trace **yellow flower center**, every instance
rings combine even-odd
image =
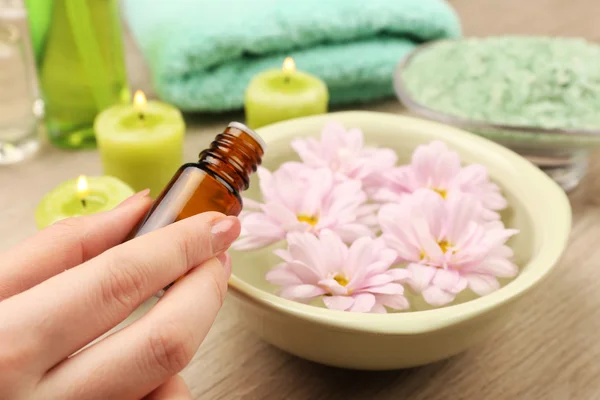
[[[318,222],[318,217],[316,216],[300,215],[296,217],[299,222],[305,222],[311,225],[311,226],[315,226]]]
[[[441,240],[443,241],[438,242],[438,244],[440,248],[444,254],[453,246],[445,240]]]
[[[448,198],[447,197],[447,191],[444,189],[432,188],[433,191],[437,193],[444,199]]]
[[[340,275],[336,275],[332,278],[342,286],[344,286],[344,287],[348,285],[349,281],[346,277]]]
[[[450,249],[453,255],[455,251],[456,250],[451,250],[453,246],[452,245],[452,244],[445,240],[442,240],[437,242],[438,245],[441,251],[445,254],[446,254]],[[424,260],[429,257],[425,251],[421,249],[420,258],[422,260]]]

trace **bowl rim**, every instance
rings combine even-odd
[[[401,59],[397,65],[393,77],[393,84],[396,94],[401,102],[409,109],[422,116],[441,122],[469,130],[477,130],[494,129],[513,132],[521,132],[535,134],[541,134],[573,136],[583,138],[596,138],[600,137],[600,129],[549,128],[538,127],[531,125],[518,125],[494,123],[478,120],[464,118],[440,112],[428,107],[414,99],[408,91],[402,78],[402,74],[407,67],[418,55],[432,47],[445,42],[464,40],[447,38],[432,41],[424,43],[416,47]]]
[[[536,204],[522,203],[532,221],[533,230],[540,236],[539,248],[528,263],[520,266],[521,273],[513,280],[495,292],[463,303],[430,310],[380,314],[365,314],[334,310],[304,304],[283,298],[258,288],[244,281],[233,272],[229,281],[229,286],[234,296],[257,306],[319,324],[347,331],[354,331],[377,334],[415,334],[437,330],[471,319],[512,301],[530,289],[549,273],[560,258],[567,244],[571,228],[571,208],[566,193],[541,170],[511,150],[487,139],[452,126],[444,125],[436,122],[394,114],[366,111],[344,111],[314,116],[298,118],[269,125],[257,130],[268,142],[289,139],[286,126],[321,121],[322,124],[336,119],[345,124],[344,119],[362,118],[388,119],[409,124],[415,129],[444,132],[450,146],[471,148],[476,147],[480,151],[509,161],[515,168],[525,191],[513,194],[516,198],[534,196]],[[530,190],[533,181],[538,190]],[[547,218],[550,212],[554,218]]]

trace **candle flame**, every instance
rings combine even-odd
[[[147,100],[145,95],[142,90],[137,90],[134,95],[133,101],[135,109],[141,110],[144,108],[147,103]]]
[[[283,71],[286,73],[293,73],[296,67],[295,62],[292,57],[286,57],[283,63]]]
[[[77,180],[77,194],[80,199],[83,199],[89,196],[89,187],[88,182],[85,176],[84,175],[80,175]]]

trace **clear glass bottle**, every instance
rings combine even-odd
[[[118,0],[27,0],[28,13],[35,39],[38,69],[45,108],[45,119],[50,141],[58,147],[70,149],[95,148],[96,144],[93,128],[93,121],[99,112],[115,104],[129,101],[130,97],[126,74]]]
[[[0,164],[12,164],[21,161],[34,154],[39,148],[39,134],[40,120],[43,110],[40,100],[35,67],[25,9],[22,4],[14,0],[0,0]]]

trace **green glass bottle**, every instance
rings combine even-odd
[[[118,9],[119,0],[52,0],[52,4],[48,7],[48,0],[27,0],[30,25],[42,20],[48,21],[40,34],[36,54],[42,94],[44,100],[46,125],[50,141],[58,147],[71,149],[94,148],[96,144],[93,128],[94,119],[100,111],[115,104],[129,101],[130,97],[126,73],[122,39],[121,26]],[[45,19],[43,13],[49,14]]]

